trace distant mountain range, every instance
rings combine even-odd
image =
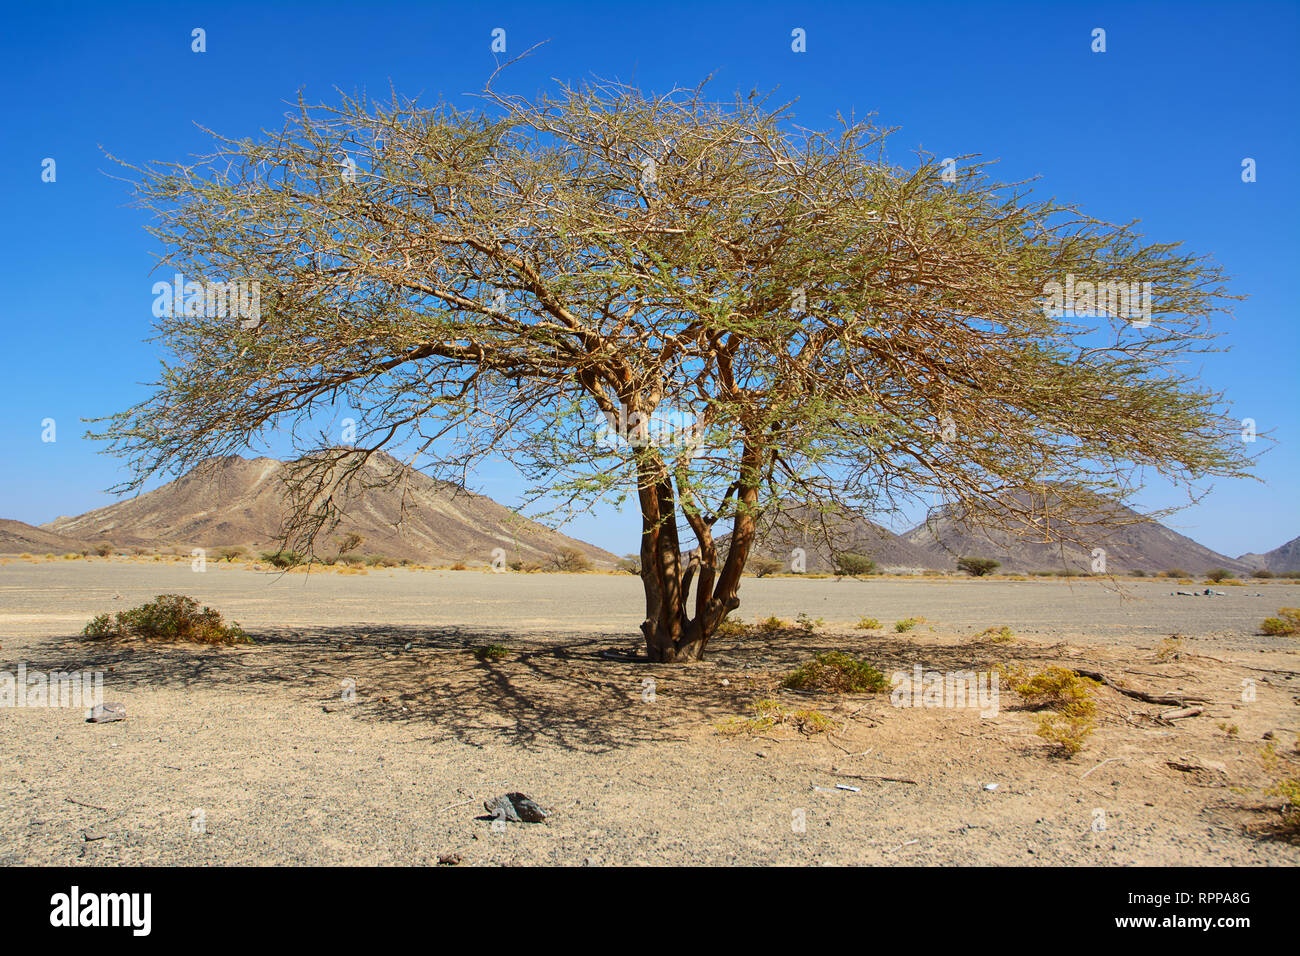
[[[62,517],[30,531],[0,528],[0,550],[13,552],[13,545],[33,537],[31,546],[23,545],[21,551],[78,551],[96,542],[108,542],[119,548],[246,546],[255,550],[276,547],[287,510],[284,477],[287,464],[274,459],[233,456],[207,462],[154,491],[73,517]],[[405,472],[401,486],[369,487],[346,506],[345,516],[329,538],[355,533],[364,539],[355,554],[425,562],[490,563],[495,548],[504,549],[506,562],[542,563],[565,547],[583,552],[596,566],[613,566],[617,556],[521,516],[493,500],[410,469],[382,451],[369,458],[362,477],[367,485],[374,485],[397,472]],[[316,543],[318,554],[332,554],[338,548],[328,539]],[[51,536],[49,547],[35,542],[32,531]]]
[[[1248,553],[1240,556],[1238,560],[1253,569],[1264,569],[1276,573],[1300,571],[1300,537],[1297,537],[1273,550],[1263,554]]]
[[[1300,570],[1300,537],[1266,553],[1230,558],[1119,505],[1109,506],[1115,520],[1092,526],[1089,549],[1063,547],[1040,536],[979,527],[944,512],[900,535],[862,518],[827,515],[806,506],[794,506],[762,521],[752,556],[776,559],[788,568],[795,548],[804,549],[807,572],[833,571],[837,553],[863,554],[885,570],[954,570],[959,557],[971,556],[997,559],[1003,571],[1090,570],[1093,546],[1106,549],[1107,570],[1156,572],[1178,568],[1194,575],[1219,567],[1242,575],[1260,567],[1278,573]],[[232,456],[207,462],[154,491],[73,517],[61,517],[40,527],[0,518],[0,553],[78,553],[104,541],[118,548],[214,547],[240,545],[256,550],[276,547],[287,508],[283,481],[286,463],[273,459]],[[598,567],[612,567],[619,559],[609,552],[525,518],[494,500],[412,470],[385,453],[376,453],[367,464],[367,485],[404,471],[403,487],[370,487],[350,503],[332,538],[355,532],[364,539],[356,554],[433,563],[463,561],[474,566],[490,562],[495,547],[504,549],[507,562],[543,563],[565,547],[581,551]],[[336,551],[332,541],[319,541],[318,554]],[[717,542],[725,554],[727,536]]]
[[[1124,506],[1108,504],[1102,521],[1095,515],[1088,516],[1088,548],[1062,545],[1045,531],[1022,528],[1012,531],[958,520],[946,511],[899,535],[865,519],[824,514],[805,507],[793,507],[760,524],[753,555],[774,559],[789,567],[795,547],[804,549],[807,571],[829,571],[836,567],[836,553],[862,554],[886,570],[955,570],[960,557],[990,558],[1000,562],[1000,571],[1018,572],[1068,570],[1090,572],[1093,562],[1093,548],[1104,548],[1107,571],[1122,573],[1137,570],[1150,573],[1178,569],[1197,575],[1219,567],[1242,575],[1260,566],[1276,572],[1300,570],[1300,538],[1266,555],[1245,555],[1237,560],[1218,553]],[[1059,523],[1065,516],[1058,511],[1053,518]],[[725,551],[727,536],[718,539]]]

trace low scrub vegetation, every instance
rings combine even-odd
[[[503,660],[509,656],[509,651],[506,647],[496,644],[491,644],[474,648],[474,654],[477,659],[481,661],[494,663]]]
[[[923,618],[906,618],[895,622],[893,630],[897,633],[903,633],[914,629],[917,625],[923,621]]]
[[[1010,643],[1014,638],[1014,634],[1012,630],[1009,626],[991,626],[983,631],[976,635],[976,640],[985,640],[995,643]]]
[[[715,632],[715,637],[737,639],[748,636],[751,631],[751,627],[739,618],[726,617],[720,624]]]
[[[1275,636],[1293,636],[1300,632],[1300,608],[1280,608],[1277,612],[1277,616],[1265,618],[1261,625],[1261,632],[1266,635]]]
[[[730,736],[745,734],[760,734],[780,726],[789,727],[808,735],[826,732],[834,728],[835,724],[831,719],[818,711],[809,709],[791,710],[777,701],[769,699],[760,699],[753,703],[753,717],[730,718],[717,726],[717,732]]]
[[[1036,733],[1054,747],[1058,754],[1069,757],[1079,752],[1096,726],[1096,703],[1092,695],[1098,685],[1096,681],[1082,676],[1069,668],[1051,666],[1036,674],[1031,674],[1020,668],[1002,668],[1002,672],[1015,692],[1031,707],[1040,711]]]
[[[992,559],[970,556],[958,558],[957,566],[958,570],[964,571],[972,576],[977,577],[988,575],[1001,566],[1000,562]]]
[[[1293,838],[1300,838],[1300,774],[1293,764],[1287,766],[1284,762],[1283,755],[1279,754],[1274,743],[1270,741],[1266,746],[1262,759],[1267,773],[1274,778],[1274,782],[1264,790],[1265,794],[1269,796],[1281,797],[1283,801],[1281,812],[1282,817],[1281,826],[1283,833]],[[1297,739],[1292,757],[1300,751],[1300,739]]]
[[[822,690],[837,693],[849,693],[888,692],[892,686],[886,675],[868,663],[845,653],[832,651],[815,656],[813,660],[801,665],[782,680],[782,687],[798,690]]]
[[[837,556],[835,564],[835,573],[841,576],[855,577],[869,575],[875,572],[876,564],[872,559],[864,555],[855,553],[845,553]]]
[[[859,622],[855,625],[857,629],[868,630],[876,630],[882,627],[881,623],[877,618],[864,616],[859,619]]]
[[[235,623],[225,625],[219,612],[209,607],[202,607],[190,597],[177,594],[164,594],[139,607],[119,612],[115,615],[103,614],[90,621],[83,630],[83,635],[94,638],[138,638],[148,640],[213,644],[240,644],[253,642]]]
[[[554,570],[569,573],[581,573],[593,570],[593,564],[587,555],[575,548],[563,548],[551,556],[550,562]]]
[[[1183,639],[1180,635],[1173,635],[1162,640],[1155,650],[1155,657],[1158,662],[1167,663],[1178,660],[1186,649]]]

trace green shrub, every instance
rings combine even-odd
[[[870,630],[879,629],[882,625],[878,619],[864,616],[862,616],[856,626],[857,629]]]
[[[261,560],[268,563],[277,568],[282,569],[299,566],[303,563],[303,558],[297,551],[281,551],[272,552],[261,552]]]
[[[992,559],[976,557],[960,557],[957,563],[957,568],[975,577],[986,576],[1002,565],[997,561]]]
[[[1061,756],[1070,757],[1081,750],[1087,738],[1095,728],[1096,704],[1091,693],[1098,685],[1096,681],[1082,676],[1070,669],[1058,666],[1051,666],[1033,676],[1018,668],[1001,668],[1014,691],[1033,707],[1047,712],[1039,715],[1036,733],[1051,744]]]
[[[834,728],[835,724],[830,718],[816,710],[790,710],[774,700],[762,699],[754,702],[753,707],[754,716],[749,718],[731,718],[719,724],[716,729],[719,733],[731,736],[742,734],[759,734],[780,726],[789,726],[806,735],[826,732]]]
[[[912,630],[923,619],[917,618],[907,618],[895,622],[894,627],[895,632],[902,633]]]
[[[1274,573],[1264,567],[1251,572],[1251,576],[1257,579],[1270,579],[1274,577]]]
[[[714,636],[720,638],[741,638],[747,636],[750,631],[750,627],[738,618],[727,617],[722,620],[714,632]]]
[[[492,645],[481,646],[474,649],[474,654],[480,661],[489,662],[498,662],[506,658],[509,654],[509,649],[501,645],[491,644]]]
[[[799,690],[825,690],[840,693],[888,692],[891,688],[891,682],[882,672],[866,662],[840,652],[832,651],[817,655],[812,661],[801,665],[782,680],[782,686]]]
[[[94,638],[138,638],[149,640],[214,644],[230,644],[251,643],[251,639],[235,623],[225,625],[219,612],[209,607],[202,607],[190,597],[176,594],[164,594],[139,607],[119,612],[113,617],[107,614],[97,616],[83,628],[83,635]]]
[[[1217,568],[1208,572],[1206,576],[1207,580],[1213,583],[1219,583],[1231,577],[1231,572],[1221,568]]]
[[[845,553],[836,556],[835,570],[838,575],[854,577],[871,574],[877,569],[874,561],[865,555],[854,553]]]
[[[1261,625],[1262,634],[1273,636],[1289,636],[1300,633],[1300,608],[1280,608],[1277,613],[1277,617],[1265,618]]]
[[[790,622],[775,616],[771,616],[768,618],[757,622],[757,628],[763,633],[770,634],[789,629],[794,626]]]
[[[806,634],[814,634],[817,628],[824,624],[824,620],[820,618],[814,619],[810,618],[805,612],[800,612],[796,620],[796,626]]]
[[[984,639],[994,643],[1009,643],[1015,638],[1012,629],[1007,626],[991,626],[976,636],[976,640]]]

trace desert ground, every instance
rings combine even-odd
[[[373,569],[364,574],[273,572],[215,563],[196,574],[189,564],[113,559],[0,561],[0,670],[103,670],[106,700],[125,704],[126,721],[95,725],[77,708],[0,708],[0,864],[505,864],[1296,865],[1300,848],[1278,825],[1280,800],[1266,792],[1279,771],[1264,755],[1271,744],[1291,777],[1300,763],[1300,638],[1259,636],[1260,619],[1300,602],[1294,582],[1250,582],[1213,597],[1178,597],[1173,581],[1127,581],[1124,594],[1096,580],[745,579],[739,619],[810,617],[819,624],[718,639],[703,664],[664,667],[635,661],[643,598],[632,575]],[[992,717],[969,708],[898,708],[886,694],[834,694],[784,690],[779,678],[814,654],[834,648],[862,657],[885,672],[985,670],[1008,661],[1039,669],[1056,663],[1103,673],[1119,687],[1176,703],[1150,703],[1106,685],[1097,690],[1100,725],[1074,757],[1060,757],[1035,733],[1036,717],[1008,691]],[[140,604],[160,593],[186,593],[243,625],[255,644],[220,647],[92,640],[78,635],[91,616]],[[761,697],[819,711],[835,722],[832,732],[806,734],[789,726],[725,734]],[[549,812],[544,824],[492,824],[483,801],[522,790]],[[488,644],[506,648],[499,661],[474,653]],[[997,641],[982,631],[1006,626],[1013,637]],[[1195,716],[1177,716],[1180,701],[1201,708]],[[879,619],[879,629],[856,628],[863,615]],[[893,621],[924,619],[900,634]]]

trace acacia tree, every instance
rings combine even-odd
[[[1068,539],[1091,503],[1125,496],[1148,469],[1182,482],[1242,473],[1248,464],[1219,400],[1179,370],[1188,353],[1207,348],[1208,320],[1228,299],[1216,265],[1030,194],[1022,184],[997,184],[977,160],[894,165],[874,124],[841,119],[831,131],[801,131],[763,97],[716,103],[698,89],[653,96],[602,82],[528,100],[487,90],[477,110],[345,98],[336,106],[299,106],[282,127],[255,140],[219,140],[214,153],[190,163],[130,167],[171,266],[196,283],[259,282],[261,314],[248,322],[188,303],[156,324],[172,356],[152,397],[109,419],[99,435],[134,466],[126,491],[153,475],[240,450],[271,432],[291,435],[301,456],[293,474],[285,545],[307,550],[371,473],[364,464],[379,448],[401,449],[418,468],[461,482],[486,454],[512,460],[534,483],[535,497],[561,509],[633,497],[642,517],[640,560],[648,657],[656,662],[698,659],[723,618],[734,609],[760,516],[790,501],[835,512],[875,516],[912,496]],[[1075,281],[1149,283],[1150,307],[1142,316],[1089,299],[1075,316],[1044,309],[1045,290]],[[357,421],[357,442],[345,448],[316,431],[322,412],[341,407]],[[1061,517],[1043,522],[1046,500]]]

